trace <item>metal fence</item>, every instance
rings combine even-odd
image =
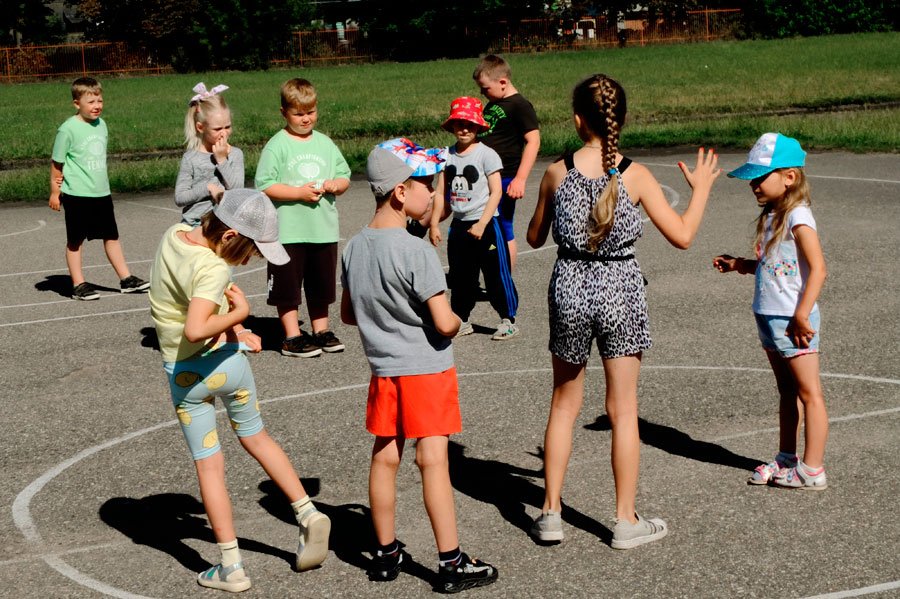
[[[171,71],[170,66],[158,64],[153,58],[151,52],[132,49],[123,42],[99,42],[95,43],[64,44],[58,45],[9,47],[0,48],[0,56],[3,81],[12,82],[26,79],[83,76],[98,74],[129,73],[157,73]]]
[[[637,19],[609,21],[602,17],[590,17],[567,23],[552,19],[526,20],[512,24],[501,24],[499,35],[495,25],[490,33],[471,27],[466,30],[466,37],[487,39],[489,52],[508,53],[667,43],[700,42],[733,37],[740,25],[740,9],[692,10],[680,21]],[[11,82],[28,79],[122,73],[151,73],[172,72],[171,66],[157,63],[150,52],[132,49],[122,42],[106,42],[40,46],[0,48],[0,81]],[[273,65],[309,65],[377,60],[381,57],[371,46],[364,32],[359,29],[294,31],[286,44],[276,51],[271,61]]]

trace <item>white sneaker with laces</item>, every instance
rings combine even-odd
[[[516,336],[519,334],[519,330],[518,326],[509,320],[511,319],[503,318],[491,338],[493,340],[506,340]]]

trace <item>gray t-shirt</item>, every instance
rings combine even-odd
[[[411,235],[403,228],[387,228],[375,229],[366,227],[349,241],[342,254],[341,284],[350,296],[364,350],[374,376],[384,377],[440,373],[454,366],[451,339],[440,334],[435,328],[426,301],[432,297],[446,290],[445,274],[433,247],[424,240]]]
[[[213,183],[227,190],[244,187],[245,178],[243,154],[239,148],[232,146],[227,159],[219,164],[214,164],[211,153],[195,150],[188,150],[183,156],[175,187],[175,204],[182,208],[182,222],[194,226],[199,225],[200,217],[214,207],[206,184]]]
[[[445,154],[446,161],[445,172],[445,197],[450,207],[453,217],[465,221],[476,221],[480,219],[489,198],[488,176],[503,169],[503,164],[498,154],[484,143],[476,143],[465,155],[456,154],[455,146],[451,146]],[[492,216],[498,216],[496,211]]]

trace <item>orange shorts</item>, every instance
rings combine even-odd
[[[458,396],[458,384],[455,366],[441,373],[387,377],[372,376],[369,387],[366,416],[366,428],[373,435],[386,437],[417,438],[433,436],[443,436],[461,432],[462,428]]]

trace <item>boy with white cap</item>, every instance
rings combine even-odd
[[[425,149],[402,137],[378,144],[367,159],[367,177],[376,199],[376,213],[369,225],[349,241],[342,255],[342,287],[341,316],[344,323],[357,326],[372,372],[367,403],[366,428],[375,435],[369,481],[370,506],[378,546],[367,574],[372,581],[388,581],[396,579],[406,559],[395,534],[396,477],[406,439],[416,439],[416,461],[422,474],[423,494],[439,553],[439,577],[436,591],[454,592],[495,582],[497,569],[460,552],[448,462],[449,435],[461,431],[457,378],[450,339],[458,332],[461,321],[451,310],[445,294],[445,276],[435,251],[427,242],[406,232],[407,217],[420,220],[433,202],[433,177],[445,167],[438,149]]]

